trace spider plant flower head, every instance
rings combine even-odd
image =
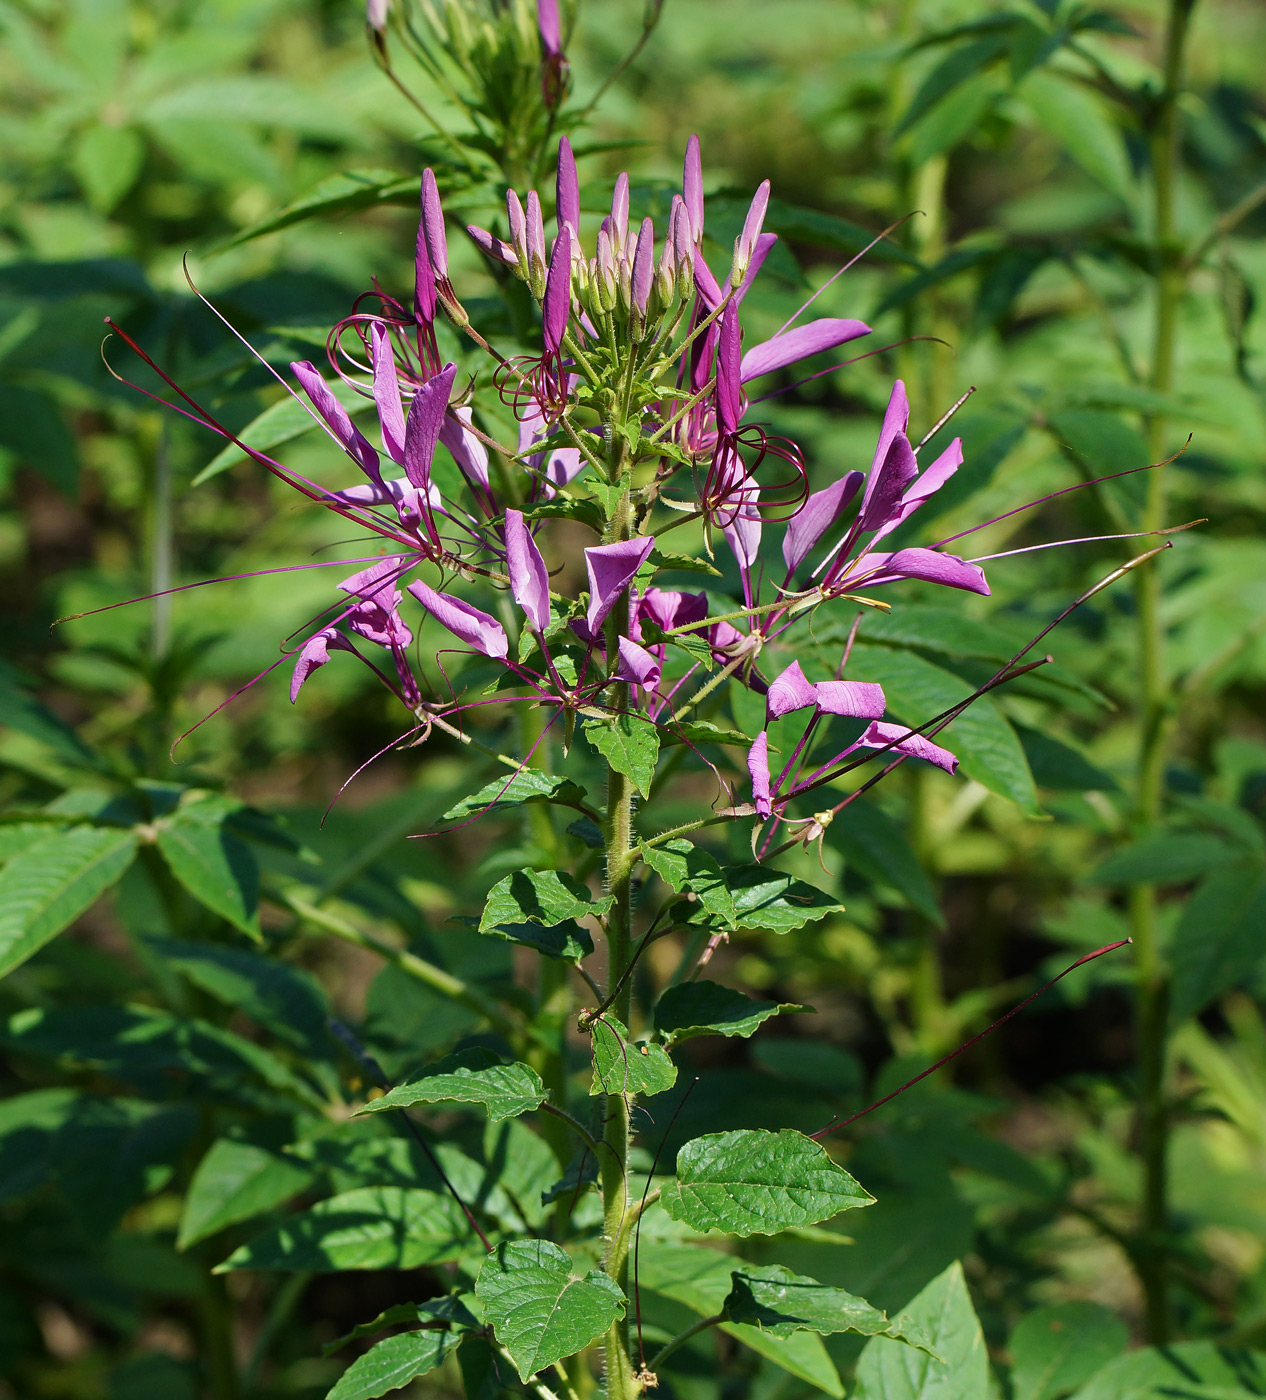
[[[347,411],[335,396],[324,379],[310,361],[291,362],[290,368],[306,394],[317,414],[346,453],[376,486],[383,486],[378,453],[353,423]]]

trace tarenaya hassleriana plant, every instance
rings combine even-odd
[[[585,246],[576,166],[566,137],[559,142],[552,238],[537,191],[507,193],[505,237],[473,226],[467,233],[491,260],[524,283],[541,312],[541,353],[507,359],[475,328],[450,279],[445,220],[434,174],[424,172],[412,302],[377,291],[330,333],[331,369],[376,410],[380,448],[364,435],[324,375],[308,361],[290,367],[315,418],[361,473],[355,484],[333,491],[233,438],[257,462],[380,546],[350,561],[328,609],[286,645],[292,703],[329,663],[368,665],[406,712],[405,746],[441,733],[501,770],[445,814],[457,824],[520,807],[541,817],[553,859],[508,874],[491,888],[476,928],[539,954],[537,994],[488,1011],[493,1038],[470,1043],[392,1087],[344,1027],[337,1032],[379,1090],[358,1112],[403,1114],[436,1172],[400,1209],[414,1263],[452,1265],[453,1293],[380,1318],[381,1326],[408,1324],[358,1359],[331,1393],[338,1400],[376,1395],[436,1366],[455,1345],[469,1373],[478,1354],[504,1380],[507,1366],[542,1397],[584,1397],[600,1378],[611,1400],[629,1400],[671,1370],[678,1347],[715,1326],[801,1374],[820,1335],[849,1330],[869,1335],[873,1396],[890,1348],[935,1353],[916,1315],[891,1319],[861,1299],[774,1265],[756,1266],[712,1250],[686,1301],[704,1316],[650,1346],[638,1289],[641,1273],[670,1273],[681,1239],[802,1233],[873,1198],[822,1146],[829,1132],[735,1130],[693,1138],[658,1172],[666,1115],[636,1116],[678,1080],[672,1049],[691,1036],[746,1036],[786,1008],[703,978],[715,949],[738,929],[794,930],[841,908],[834,896],[768,863],[797,842],[809,847],[860,793],[907,760],[956,771],[956,756],[934,738],[971,700],[913,727],[886,718],[883,687],[848,668],[857,621],[907,579],[987,595],[981,561],[889,538],[959,469],[961,441],[921,463],[903,383],[894,384],[871,463],[810,494],[800,449],[755,421],[750,385],[870,333],[860,320],[797,315],[767,341],[744,344],[742,303],[776,239],[762,230],[769,184],[756,191],[728,268],[714,270],[703,257],[704,203],[699,144],[692,138],[666,228],[630,224],[628,176],[617,179],[610,211]],[[422,1104],[482,1107],[491,1124],[526,1118],[554,1156],[558,1182],[536,1202],[469,1187],[469,1160],[447,1142],[433,1148],[407,1110]],[[445,318],[490,357],[489,381],[518,423],[517,441],[505,444],[439,347],[436,318]],[[713,778],[716,799],[690,819],[663,830],[654,806],[687,760]],[[648,1005],[635,1005],[635,968],[652,942],[678,940],[679,968]],[[725,865],[697,837],[733,822],[750,829],[751,861]],[[547,532],[558,519],[593,536],[578,560],[554,552]],[[498,750],[486,715],[518,706],[520,749]],[[568,1071],[569,1026],[587,1039],[592,1065],[582,1090]],[[980,695],[1029,669],[1024,649],[974,693]],[[753,734],[726,721],[733,712],[763,715]],[[250,1267],[258,1258],[247,1244],[222,1267]],[[820,645],[810,625],[830,619],[835,645]],[[683,573],[709,579],[701,592],[673,586]],[[962,1294],[961,1277],[945,1275],[930,1288]],[[674,530],[701,548],[671,553]],[[421,627],[439,644],[423,661]],[[191,413],[232,437],[189,399]]]

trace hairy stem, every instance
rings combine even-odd
[[[1157,887],[1141,883],[1130,890],[1131,931],[1136,951],[1135,1027],[1138,1086],[1137,1140],[1143,1168],[1143,1190],[1136,1261],[1145,1301],[1146,1331],[1150,1342],[1161,1345],[1169,1339],[1168,1264],[1165,1240],[1168,1213],[1166,1169],[1168,1125],[1164,1078],[1168,981],[1158,946]],[[1151,387],[1162,396],[1172,389],[1178,319],[1186,278],[1175,240],[1175,188],[1180,152],[1180,101],[1186,38],[1195,0],[1169,0],[1165,41],[1164,86],[1156,104],[1151,129],[1154,237],[1156,265]],[[1154,563],[1137,575],[1140,736],[1136,771],[1135,820],[1140,829],[1154,825],[1162,816],[1165,760],[1171,723],[1158,564]],[[1143,529],[1160,529],[1165,517],[1166,468],[1162,465],[1149,472]],[[1163,413],[1153,412],[1146,423],[1151,461],[1162,460],[1167,424]]]

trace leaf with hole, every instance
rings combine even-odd
[[[465,1103],[483,1106],[491,1123],[518,1116],[540,1106],[548,1094],[535,1070],[520,1062],[503,1063],[499,1055],[485,1047],[470,1047],[455,1052],[423,1070],[417,1077],[396,1086],[381,1097],[371,1101],[358,1110],[361,1114],[387,1111],[425,1103]]]
[[[796,1130],[739,1130],[703,1136],[685,1144],[677,1155],[676,1176],[662,1187],[661,1204],[671,1217],[701,1232],[715,1231],[739,1235],[774,1234],[790,1227],[813,1224],[832,1218],[841,1211],[870,1205],[875,1200],[849,1173],[835,1163],[820,1144]]]
[[[497,1338],[511,1358],[523,1382],[537,1372],[583,1349],[605,1333],[626,1308],[625,1295],[612,1279],[596,1269],[581,1279],[572,1274],[572,1259],[556,1245],[544,1240],[521,1240],[500,1246],[485,1259],[474,1289]]]
[[[611,1094],[636,1094],[655,1095],[672,1087],[677,1077],[676,1067],[662,1045],[632,1042],[624,1025],[608,1012],[604,1012],[591,1026],[593,1054],[593,1073],[589,1092],[591,1096]]]

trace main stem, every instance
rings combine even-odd
[[[1167,1159],[1168,1116],[1165,1094],[1165,1066],[1168,981],[1158,944],[1157,892],[1154,884],[1139,884],[1130,889],[1130,918],[1136,958],[1135,1030],[1138,1084],[1137,1138],[1143,1169],[1143,1195],[1135,1260],[1143,1291],[1148,1341],[1161,1345],[1169,1339]],[[1175,190],[1180,148],[1180,109],[1185,46],[1194,0],[1170,0],[1165,39],[1163,89],[1157,103],[1151,136],[1156,290],[1151,385],[1160,396],[1172,389],[1178,317],[1186,280],[1175,236]],[[1136,578],[1141,727],[1136,772],[1135,817],[1140,829],[1155,825],[1162,816],[1166,750],[1171,721],[1158,562],[1140,569]],[[1149,471],[1142,529],[1155,531],[1164,525],[1166,482],[1164,466]],[[1153,412],[1146,423],[1150,461],[1159,463],[1164,455],[1167,422],[1163,413]]]
[[[628,1029],[632,1002],[632,979],[622,980],[629,961],[632,947],[633,787],[627,776],[607,765],[607,805],[604,824],[606,893],[614,901],[607,917],[608,993],[620,986],[609,1010]],[[630,1143],[629,1101],[622,1093],[606,1097],[603,1135],[604,1149],[600,1172],[604,1213],[604,1236],[607,1243],[606,1269],[628,1298],[629,1292],[627,1243],[623,1226],[628,1206],[628,1159]],[[631,1301],[624,1317],[613,1324],[606,1337],[606,1388],[608,1400],[635,1400],[640,1388],[630,1361],[628,1314],[632,1308]],[[605,627],[608,664],[615,668],[620,636],[628,631],[628,608],[618,601],[609,614]],[[631,507],[627,494],[613,513],[605,539],[609,543],[630,539],[634,528]],[[629,688],[625,683],[612,686],[611,704],[618,714],[629,704]],[[614,485],[624,478],[623,449],[617,449],[610,464],[609,478]]]

